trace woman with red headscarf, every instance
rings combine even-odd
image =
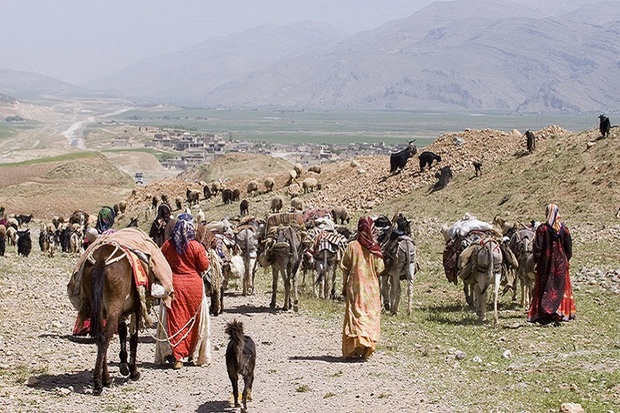
[[[561,221],[558,205],[548,204],[546,211],[546,223],[542,224],[537,228],[533,246],[533,253],[535,265],[535,286],[528,314],[528,321],[542,324],[557,323],[561,321],[568,321],[575,318],[576,310],[569,272],[569,264],[572,254],[572,241],[570,231]]]
[[[370,217],[363,217],[359,219],[357,240],[349,243],[343,257],[341,264],[343,268],[343,293],[346,302],[342,342],[342,351],[345,358],[366,360],[374,353],[380,334],[380,320],[381,308],[379,276],[384,270],[383,254],[375,238],[374,223]]]

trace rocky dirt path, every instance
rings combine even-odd
[[[248,410],[258,412],[392,412],[396,410],[415,412],[441,412],[453,410],[434,403],[428,399],[423,388],[423,378],[413,379],[402,370],[408,363],[380,350],[371,361],[364,363],[345,363],[340,357],[340,320],[320,320],[302,310],[300,314],[273,311],[268,308],[269,296],[266,290],[246,299],[234,293],[226,297],[227,312],[212,319],[212,364],[204,367],[186,366],[179,371],[153,364],[155,341],[146,333],[142,333],[138,350],[139,369],[142,375],[138,382],[126,381],[118,372],[118,343],[115,337],[109,352],[110,371],[114,384],[99,397],[92,395],[92,372],[97,349],[91,339],[71,337],[75,313],[66,296],[66,283],[74,260],[67,256],[58,254],[55,258],[42,257],[35,247],[29,258],[19,258],[12,251],[0,261],[0,411],[5,412],[155,412],[219,412],[236,411],[230,407],[231,389],[225,366],[225,351],[227,340],[224,331],[225,322],[237,318],[244,322],[246,333],[256,341],[258,355],[253,399]]]

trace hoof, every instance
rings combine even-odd
[[[93,395],[98,396],[100,396],[102,394],[103,388],[101,387],[95,387],[93,390]]]
[[[140,376],[140,373],[137,371],[135,372],[134,373],[130,375],[130,379],[134,381],[135,381],[139,380]]]
[[[299,309],[298,305],[294,305],[293,307],[293,311],[296,313],[298,313]]]
[[[275,308],[276,306],[275,302],[271,302],[270,304],[270,308]]]
[[[124,376],[128,376],[130,372],[129,373],[129,368],[127,363],[120,363],[119,368],[120,373]]]

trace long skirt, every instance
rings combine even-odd
[[[210,337],[210,322],[207,299],[204,292],[204,287],[201,277],[178,277],[174,279],[175,298],[170,309],[166,311],[164,306],[160,305],[160,321],[157,331],[157,341],[155,363],[163,363],[170,354],[176,360],[181,360],[186,357],[191,358],[195,365],[211,364]]]

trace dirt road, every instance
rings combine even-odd
[[[226,313],[212,319],[212,364],[204,367],[189,366],[176,370],[154,364],[154,341],[147,332],[141,334],[138,359],[141,379],[135,382],[125,380],[118,372],[118,343],[115,337],[109,352],[110,371],[114,384],[98,397],[92,395],[92,371],[95,360],[96,348],[91,339],[71,337],[75,313],[66,296],[66,283],[74,260],[63,254],[52,258],[41,256],[35,245],[29,258],[17,257],[13,251],[0,260],[0,405],[2,412],[102,412],[216,412],[235,411],[230,407],[231,387],[226,373],[225,354],[227,339],[224,333],[225,322],[236,318],[244,322],[246,333],[256,341],[258,355],[253,397],[248,410],[256,412],[442,412],[451,410],[428,401],[418,379],[412,379],[404,369],[411,369],[407,360],[400,360],[379,349],[371,361],[364,363],[346,363],[340,357],[340,320],[327,321],[317,319],[302,309],[300,314],[273,311],[268,308],[269,291],[262,291],[251,297],[242,297],[233,292],[226,296]]]

